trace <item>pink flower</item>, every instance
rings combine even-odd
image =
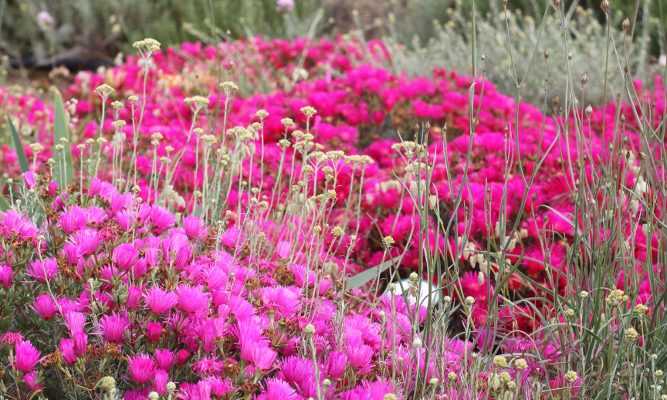
[[[61,228],[66,234],[71,234],[80,229],[86,226],[86,215],[85,210],[78,206],[74,206],[67,211],[61,214],[58,221]]]
[[[182,311],[191,314],[207,313],[209,305],[209,298],[208,294],[204,292],[202,288],[198,286],[193,287],[181,284],[176,290],[176,293],[178,297],[178,306]]]
[[[32,371],[28,373],[26,373],[23,377],[23,381],[29,389],[33,392],[35,392],[42,389],[43,387],[39,382],[39,377],[36,371]]]
[[[163,395],[167,393],[167,385],[170,380],[169,378],[169,374],[166,370],[159,369],[155,371],[154,382],[155,388],[158,393]]]
[[[130,324],[129,320],[126,316],[118,314],[113,314],[109,315],[106,315],[99,320],[99,327],[104,338],[107,342],[114,343],[122,343],[124,340],[125,333]]]
[[[45,293],[38,295],[33,303],[33,308],[35,311],[42,319],[47,320],[51,319],[58,311],[57,305],[52,298],[50,294]]]
[[[138,252],[132,244],[126,243],[122,243],[113,250],[112,255],[112,260],[114,263],[120,270],[125,271],[129,270],[138,260]]]
[[[294,289],[296,288],[274,287],[264,287],[261,292],[261,297],[263,302],[268,308],[273,309],[282,317],[293,317],[300,308],[300,291]]]
[[[257,400],[295,400],[298,398],[295,389],[288,383],[283,380],[275,378],[270,378],[272,379],[267,380],[266,386],[266,390],[260,394],[257,398]]]
[[[128,372],[132,381],[139,384],[145,384],[153,380],[155,373],[155,363],[147,354],[138,354],[128,359]]]
[[[297,389],[299,394],[305,397],[316,397],[316,387],[314,370],[312,361],[307,359],[295,356],[291,356],[284,359],[281,366],[279,377],[288,382]]]
[[[158,315],[166,313],[170,311],[178,302],[178,298],[176,294],[172,292],[167,292],[156,286],[151,288],[145,296],[144,300],[147,306],[154,314]]]
[[[364,344],[356,346],[348,346],[346,350],[347,355],[351,366],[355,368],[359,374],[365,374],[371,371],[372,365],[373,349],[369,346]]]
[[[65,323],[68,328],[72,337],[79,333],[83,333],[85,325],[86,317],[83,313],[76,311],[67,311],[64,316]],[[61,304],[64,313],[65,312],[64,308]]]
[[[338,351],[334,351],[329,354],[326,366],[326,371],[329,378],[338,379],[343,376],[347,366],[347,356],[343,353]]]
[[[24,373],[28,373],[32,371],[35,367],[39,361],[41,356],[40,352],[28,341],[24,340],[24,341],[19,342],[15,345],[14,366],[15,368]]]
[[[162,323],[151,321],[146,324],[146,332],[145,334],[147,339],[151,342],[155,342],[159,341],[163,331]]]
[[[74,340],[69,338],[62,338],[59,344],[59,350],[64,359],[66,363],[70,364],[74,364],[77,359],[77,355],[75,349]]]
[[[4,264],[0,264],[0,285],[6,289],[8,289],[11,287],[13,280],[13,271],[11,267],[11,266]]]
[[[291,12],[294,8],[294,0],[277,0],[276,3],[277,8],[280,10]]]
[[[251,355],[252,361],[256,368],[263,371],[269,370],[272,366],[277,357],[277,353],[269,347],[265,345],[260,345],[255,346],[251,351],[252,351]]]
[[[15,236],[22,240],[27,241],[31,240],[34,241],[37,239],[38,230],[31,220],[13,210],[10,210],[0,214],[0,234],[8,237]]]
[[[72,241],[78,248],[79,253],[83,256],[87,256],[96,253],[97,250],[102,241],[101,235],[97,230],[89,228],[85,228],[75,232],[72,236]]]
[[[201,240],[205,239],[208,235],[208,231],[206,226],[202,220],[198,217],[194,216],[189,216],[183,219],[183,227],[188,238],[192,240]]]
[[[31,277],[40,282],[44,283],[53,279],[57,275],[58,271],[58,266],[56,260],[53,258],[49,258],[42,260],[36,260],[32,262],[26,270],[26,273]]]
[[[87,350],[88,340],[88,335],[84,332],[77,332],[73,338],[75,354],[79,357],[85,354]]]
[[[10,345],[14,345],[24,340],[24,339],[23,335],[19,332],[10,331],[1,335],[0,336],[0,343]]]
[[[173,226],[175,219],[174,215],[167,210],[159,206],[155,205],[150,208],[149,218],[156,232],[160,233]]]
[[[175,361],[175,356],[173,352],[168,349],[160,348],[155,350],[154,355],[156,361],[159,368],[167,371],[174,365]]]

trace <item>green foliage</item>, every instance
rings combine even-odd
[[[130,52],[132,42],[151,36],[166,45],[175,45],[188,40],[219,40],[229,37],[235,38],[249,34],[272,36],[293,36],[306,34],[319,7],[319,0],[297,1],[293,12],[285,12],[277,8],[275,0],[172,0],[150,1],[119,0],[111,1],[69,0],[54,0],[46,2],[34,0],[0,0],[0,51],[9,54],[14,60],[25,60],[42,65],[47,64],[59,56],[107,58],[118,50]]]
[[[646,61],[649,55],[648,30],[635,32],[636,39],[632,40],[621,29],[622,13],[616,13],[608,25],[601,23],[598,16],[593,10],[579,7],[562,8],[563,12],[548,6],[541,17],[523,13],[521,10],[492,12],[485,14],[478,10],[475,19],[476,30],[473,36],[470,2],[455,1],[450,4],[443,22],[431,20],[435,33],[425,44],[416,35],[406,44],[405,33],[398,27],[393,28],[388,43],[394,55],[394,69],[413,75],[428,75],[436,66],[469,74],[473,73],[473,54],[478,73],[495,83],[504,92],[515,94],[519,86],[521,98],[538,105],[562,96],[568,78],[575,82],[579,102],[597,104],[626,93],[624,72],[617,67],[619,59],[629,67],[630,74],[650,83],[654,71]]]
[[[56,147],[56,152],[54,155],[55,166],[54,167],[54,176],[60,187],[64,188],[71,182],[73,175],[72,157],[70,147],[70,137],[68,117],[66,113],[61,95],[57,89],[53,88],[54,116],[54,142],[56,146],[62,146],[59,151]]]
[[[26,156],[24,150],[19,134],[16,128],[10,118],[7,118],[7,122],[8,128],[11,134],[14,148],[17,154],[18,159],[20,166],[22,172],[26,172],[28,169],[28,161]]]

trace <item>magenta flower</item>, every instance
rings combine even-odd
[[[149,321],[146,325],[146,331],[145,335],[147,339],[151,342],[155,342],[159,341],[162,334],[163,330],[162,324],[158,322],[153,321]]]
[[[33,308],[35,311],[42,319],[47,320],[51,319],[58,311],[57,305],[52,298],[50,294],[45,293],[38,295],[33,303]]]
[[[100,234],[97,230],[89,228],[85,228],[75,232],[72,236],[72,242],[77,246],[79,253],[83,256],[87,256],[96,253],[99,246],[102,242],[102,239]]]
[[[18,370],[24,373],[28,373],[32,371],[35,367],[39,361],[41,356],[40,352],[29,341],[26,340],[16,343],[15,348],[14,363],[14,367]]]
[[[188,238],[192,240],[201,240],[205,239],[208,235],[208,229],[203,221],[199,217],[193,216],[189,216],[183,219],[183,227]]]
[[[155,350],[154,355],[156,361],[159,368],[167,371],[174,365],[175,361],[175,356],[173,352],[168,349],[160,348]]]
[[[133,382],[140,384],[146,384],[153,380],[155,373],[155,363],[147,354],[138,354],[128,359],[128,370],[130,378]]]
[[[159,369],[155,371],[155,375],[153,379],[153,383],[155,387],[155,389],[159,394],[163,395],[167,393],[167,385],[170,380],[169,373],[165,370]]]
[[[13,270],[10,265],[4,264],[0,264],[0,286],[4,287],[5,289],[9,289],[11,286],[13,282]]]
[[[334,351],[329,354],[326,366],[327,376],[334,379],[338,379],[342,377],[346,370],[348,361],[347,356],[343,353],[338,351]]]
[[[58,266],[56,261],[53,257],[41,260],[36,260],[31,263],[26,270],[26,273],[31,277],[40,282],[44,283],[53,279],[57,275],[58,271]]]
[[[65,324],[68,328],[72,337],[79,333],[83,333],[84,331],[86,319],[86,315],[80,312],[76,311],[67,311],[64,315]],[[65,308],[61,306],[65,313]]]
[[[107,342],[114,343],[121,343],[124,341],[125,333],[130,324],[128,319],[125,315],[115,314],[106,315],[99,320],[99,327],[102,335]]]
[[[129,270],[138,260],[138,252],[132,244],[126,243],[122,243],[113,250],[112,255],[112,260],[114,263],[120,270],[125,271]]]
[[[252,361],[256,368],[260,370],[265,371],[271,369],[277,357],[277,353],[265,344],[260,343],[255,345],[255,346],[251,351],[251,357]]]
[[[150,289],[144,297],[145,304],[154,314],[158,315],[168,313],[178,302],[178,298],[176,294],[172,292],[167,292],[156,286]]]
[[[168,229],[174,225],[175,219],[174,215],[166,209],[156,205],[155,205],[150,208],[149,218],[151,223],[156,231],[156,232],[160,233]]]
[[[298,397],[296,392],[294,388],[288,383],[283,380],[275,378],[267,380],[266,386],[266,390],[257,397],[257,400],[296,400]]]
[[[286,357],[282,362],[279,376],[296,388],[299,394],[305,397],[316,397],[316,392],[315,373],[312,361],[307,359],[295,356]]]
[[[60,340],[59,346],[59,350],[65,362],[69,364],[74,364],[77,359],[77,353],[76,355],[74,340],[69,338],[64,338]]]
[[[175,290],[178,297],[178,307],[183,311],[190,314],[198,314],[202,313],[206,314],[209,306],[209,297],[199,285],[194,287],[182,284]]]
[[[10,237],[14,236],[25,241],[35,241],[37,238],[38,230],[31,220],[13,210],[10,210],[0,214],[0,235],[3,236]]]
[[[67,234],[71,234],[80,229],[86,226],[86,215],[85,210],[78,206],[74,206],[65,212],[61,213],[59,219],[59,224],[62,230]]]
[[[23,381],[28,388],[33,392],[35,392],[42,389],[44,387],[40,384],[39,379],[39,377],[36,371],[32,371],[28,373],[26,373],[23,377]]]
[[[263,302],[267,307],[276,311],[280,317],[293,317],[300,308],[300,291],[294,288],[276,287],[264,287],[261,292],[261,297]]]

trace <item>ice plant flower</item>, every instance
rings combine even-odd
[[[134,382],[140,384],[145,384],[151,382],[155,375],[155,363],[151,357],[145,354],[138,354],[128,359],[128,371],[130,379]]]
[[[178,298],[176,294],[172,292],[168,292],[156,286],[149,289],[149,290],[144,297],[145,302],[150,311],[157,315],[165,314],[171,310],[178,302]]]
[[[29,276],[40,282],[44,283],[53,279],[58,273],[58,266],[56,260],[53,258],[47,258],[42,260],[38,260],[31,262],[29,266],[26,271]]]
[[[16,369],[26,374],[32,372],[39,361],[41,357],[40,352],[33,346],[31,342],[26,340],[16,343],[14,349],[14,360],[13,364]]]

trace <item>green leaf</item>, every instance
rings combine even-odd
[[[0,194],[0,211],[4,211],[8,210],[11,206],[9,202],[6,200],[4,196]]]
[[[7,121],[12,137],[13,143],[13,147],[15,148],[20,166],[22,172],[26,172],[29,168],[28,161],[23,148],[20,137],[16,128],[13,123],[9,117],[7,117]]]
[[[361,272],[347,279],[346,284],[346,289],[352,289],[360,287],[374,279],[380,274],[395,264],[400,261],[401,257],[396,257],[371,268]]]
[[[54,159],[56,162],[54,169],[54,177],[60,188],[64,190],[71,181],[73,177],[72,156],[70,148],[71,139],[68,124],[68,116],[65,109],[62,97],[57,88],[53,87],[51,90],[53,95],[54,107],[54,145],[61,144],[64,150],[54,153]]]

